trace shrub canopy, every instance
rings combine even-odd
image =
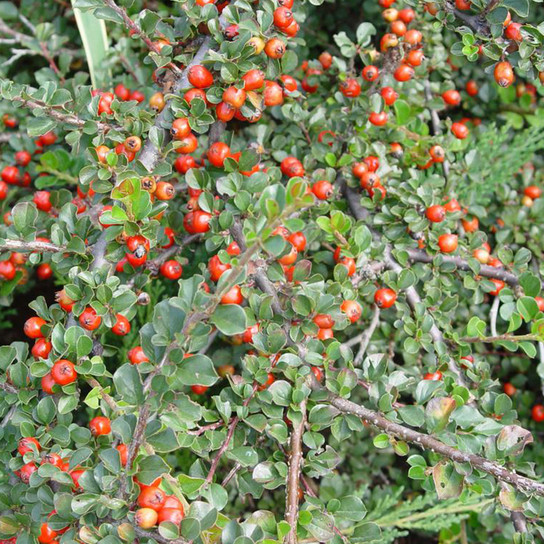
[[[0,298],[6,342],[0,349],[0,539],[4,542],[55,544],[85,543],[266,544],[437,542],[531,543],[544,539],[543,424],[544,332],[542,187],[544,34],[541,4],[527,0],[349,1],[194,0],[166,2],[135,0],[23,0],[0,3],[0,169]]]

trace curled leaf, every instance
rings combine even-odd
[[[529,431],[517,425],[508,425],[503,428],[497,437],[496,444],[498,450],[503,452],[507,455],[518,455],[523,452],[526,445],[533,442],[533,436]]]
[[[463,488],[464,476],[456,472],[455,467],[451,464],[445,464],[439,463],[432,468],[433,479],[438,497],[441,500],[449,499],[458,497],[461,493]]]
[[[450,397],[441,397],[437,398],[431,399],[427,405],[425,414],[428,428],[432,432],[438,432],[445,428],[449,420],[449,417],[456,407],[456,403],[454,399]]]

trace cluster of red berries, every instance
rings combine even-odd
[[[160,487],[162,482],[160,478],[148,486],[143,484],[136,480],[137,485],[141,488],[137,500],[137,504],[139,507],[134,514],[134,520],[136,525],[144,529],[149,529],[163,522],[170,522],[179,526],[184,517],[184,507],[180,500],[174,495],[167,495]]]
[[[28,150],[21,150],[16,152],[14,156],[15,164],[6,166],[1,170],[0,175],[1,179],[0,184],[0,200],[4,200],[7,196],[10,185],[25,187],[30,187],[32,180],[30,173],[24,169],[31,163],[32,155]],[[36,148],[34,152],[36,154],[41,153],[44,147],[53,145],[56,141],[56,135],[52,132],[48,132],[34,141]]]
[[[361,188],[365,189],[370,197],[373,198],[375,194],[379,195],[380,200],[384,199],[387,193],[377,172],[380,166],[378,157],[374,156],[368,156],[361,161],[355,162],[352,166],[352,173],[359,181]]]

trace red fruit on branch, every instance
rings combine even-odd
[[[131,364],[140,364],[145,362],[149,362],[148,358],[145,354],[141,346],[137,346],[128,351],[128,357]]]
[[[362,309],[360,305],[356,301],[350,300],[345,300],[341,305],[341,309],[346,315],[349,320],[353,323],[359,320],[362,314]]]
[[[44,337],[42,331],[41,333],[41,328],[46,324],[45,320],[39,317],[31,317],[25,322],[24,327],[24,332],[27,337],[35,339]]]
[[[440,223],[445,219],[446,215],[446,211],[444,207],[440,205],[433,205],[426,209],[425,214],[428,220],[434,223]]]
[[[495,64],[494,75],[495,80],[499,86],[504,87],[508,87],[514,82],[515,78],[513,70],[511,64],[507,61],[502,61]]]
[[[358,97],[361,93],[361,87],[357,80],[353,78],[348,78],[340,83],[340,90],[343,95],[349,98],[354,98]]]
[[[385,309],[389,308],[395,304],[397,298],[397,294],[392,289],[386,288],[382,288],[377,290],[374,296],[374,301],[377,306],[381,309]]]
[[[97,436],[106,435],[111,433],[111,423],[109,418],[102,416],[97,416],[92,419],[89,423],[89,428],[93,436]]]
[[[458,245],[458,236],[453,234],[444,234],[438,237],[438,245],[441,252],[446,253],[452,253],[457,249]]]
[[[130,332],[131,328],[130,323],[126,317],[119,313],[115,315],[116,320],[111,330],[115,335],[122,336],[126,335]]]
[[[537,404],[532,407],[531,414],[532,418],[535,422],[540,423],[544,421],[544,405],[540,404]]]
[[[183,224],[186,231],[191,234],[195,234],[204,233],[208,231],[210,227],[209,225],[211,218],[211,214],[203,211],[198,210],[193,212],[190,212],[184,217]]]
[[[188,80],[190,84],[194,87],[198,89],[204,89],[210,87],[213,83],[213,76],[208,69],[201,65],[194,65],[189,68],[188,73]]]
[[[377,67],[373,65],[367,65],[362,71],[362,78],[369,82],[375,81],[379,76],[379,71]]]
[[[55,383],[62,386],[67,385],[76,381],[78,375],[75,369],[75,365],[70,361],[65,359],[61,359],[55,362],[51,370],[51,376]]]
[[[79,317],[79,322],[82,327],[87,330],[91,331],[95,330],[100,326],[102,319],[96,312],[92,307],[87,307],[82,313]]]
[[[41,450],[41,446],[37,439],[33,437],[23,437],[19,442],[17,449],[18,453],[22,456],[29,452],[35,451],[39,452]]]

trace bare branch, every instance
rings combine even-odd
[[[23,107],[31,109],[37,109],[58,122],[70,125],[79,128],[83,128],[87,122],[87,121],[72,113],[67,113],[57,107],[49,105],[42,101],[34,99],[26,99],[20,96],[13,96],[10,101],[21,103]],[[100,121],[95,123],[99,130],[103,132],[107,132],[114,127],[107,123]]]
[[[218,467],[221,458],[227,449],[234,435],[234,433],[239,422],[239,417],[234,417],[231,421],[228,430],[227,436],[221,447],[211,463],[211,466],[205,481],[209,485],[213,480],[213,478]]]
[[[373,334],[375,330],[379,323],[380,309],[375,305],[373,315],[371,322],[369,326],[364,332],[361,337],[359,350],[354,360],[354,365],[358,366],[362,361]]]
[[[50,242],[36,241],[27,242],[20,240],[12,240],[6,239],[4,240],[0,240],[0,253],[8,251],[25,252],[41,252],[48,253],[71,252],[63,246],[59,246]]]
[[[200,64],[205,57],[210,47],[210,37],[206,37],[192,59],[183,72],[183,75],[177,79],[172,90],[173,94],[179,94],[182,89],[190,86],[188,79],[188,73],[190,68],[194,65]],[[140,161],[150,173],[154,170],[161,156],[161,150],[156,147],[151,138],[148,137],[139,157]],[[155,123],[155,127],[165,127],[166,121],[170,115],[170,105],[167,103],[163,110],[156,118]],[[171,138],[169,131],[163,128],[163,140],[165,144],[169,142]]]
[[[136,425],[133,436],[128,448],[125,469],[122,473],[119,493],[122,498],[126,495],[126,491],[127,475],[131,468],[134,460],[145,436],[145,432],[149,418],[150,408],[149,404],[147,402],[141,406]]]
[[[12,393],[13,394],[17,393],[17,389],[12,385],[6,382],[0,382],[0,390],[2,390],[8,393]]]
[[[500,300],[497,295],[494,300],[490,310],[490,327],[492,336],[497,336],[497,321],[499,308],[500,304]]]
[[[101,0],[105,5],[117,13],[131,33],[138,35],[150,51],[157,55],[161,55],[161,48],[154,42],[147,35],[137,23],[131,19],[124,8],[117,5],[117,3],[113,0]],[[170,69],[177,77],[181,76],[182,70],[173,63],[169,63],[165,66]]]
[[[302,413],[300,421],[294,424],[293,422],[290,443],[290,450],[287,480],[286,505],[285,520],[290,525],[290,530],[285,537],[284,544],[297,544],[297,526],[299,515],[299,491],[301,471],[303,461],[302,444],[302,439],[306,417],[306,398],[300,404],[300,409]]]
[[[533,334],[519,335],[503,334],[501,335],[492,336],[484,337],[463,337],[459,338],[459,342],[468,343],[491,343],[503,341],[517,342],[528,341],[538,341],[540,336]]]
[[[486,265],[481,265],[478,274],[483,277],[490,278],[499,279],[512,286],[516,286],[519,285],[519,280],[516,275],[502,268],[494,267]],[[407,252],[408,256],[412,262],[419,262],[432,264],[437,256],[428,254],[426,251],[418,249],[409,249]],[[442,262],[455,265],[459,270],[466,271],[472,271],[468,262],[460,256],[440,255],[439,258]]]
[[[477,33],[485,35],[489,34],[490,30],[484,15],[470,15],[454,7],[454,3],[452,3],[448,0],[445,1],[444,6],[447,12],[454,15],[458,19],[471,29]],[[490,2],[490,4],[494,4],[494,2]]]
[[[505,468],[497,463],[486,459],[475,454],[463,452],[451,446],[445,444],[436,438],[390,421],[378,413],[355,403],[329,393],[329,400],[332,406],[344,413],[355,415],[364,421],[380,429],[390,435],[418,445],[427,450],[433,451],[457,463],[468,463],[474,468],[493,476],[499,481],[509,483],[522,493],[544,496],[544,484],[518,474]],[[312,388],[317,389],[317,384],[312,384]]]

